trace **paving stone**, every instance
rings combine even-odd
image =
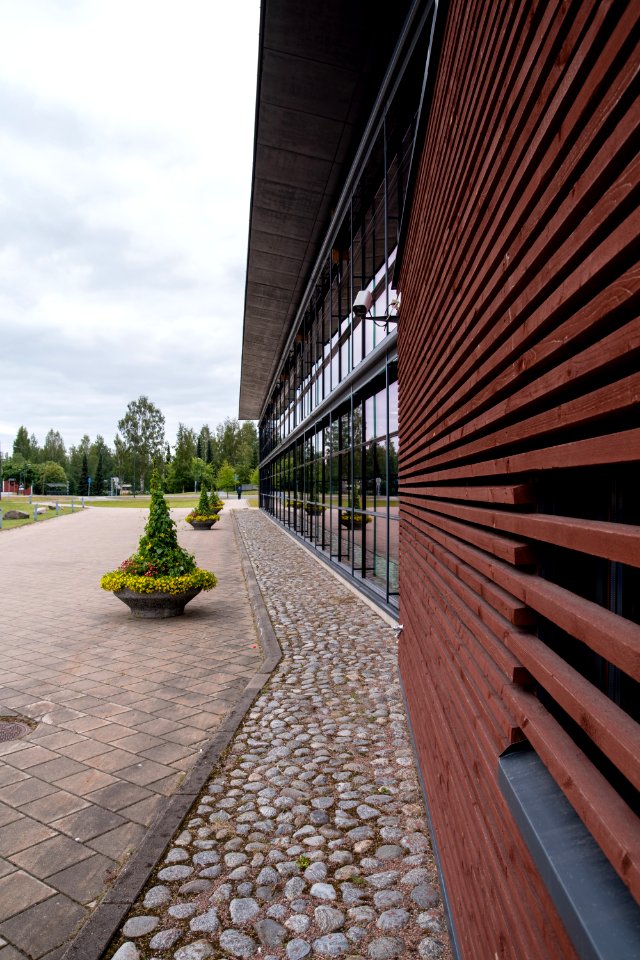
[[[65,836],[59,835],[48,839],[12,856],[13,862],[25,868],[31,874],[41,879],[58,872],[92,855],[93,851]]]
[[[345,920],[345,914],[340,910],[326,906],[320,906],[315,908],[314,915],[316,925],[320,933],[324,934],[333,932],[340,929],[344,926]]]
[[[137,938],[150,933],[159,925],[159,919],[154,916],[139,916],[128,919],[125,924],[122,931],[124,936],[128,937]]]
[[[304,872],[304,876],[306,880],[312,883],[318,881],[323,881],[327,875],[327,868],[325,864],[321,862],[317,862],[308,867]]]
[[[395,890],[382,890],[375,893],[373,899],[374,904],[377,909],[383,910],[399,906],[404,902],[405,896],[401,891]]]
[[[113,956],[112,960],[139,960],[140,954],[136,946],[131,943],[125,943],[119,948]]]
[[[165,881],[181,880],[189,876],[193,873],[193,868],[186,865],[178,865],[164,868],[158,872],[158,879]]]
[[[174,960],[205,960],[213,955],[214,951],[211,945],[207,942],[203,940],[199,940],[177,950],[174,955]]]
[[[396,938],[386,937],[379,937],[370,942],[368,950],[368,955],[371,960],[392,960],[402,955],[404,949],[404,945],[402,941]]]
[[[124,818],[93,803],[78,812],[61,818],[52,823],[53,827],[78,840],[84,842],[107,832],[125,823]]]
[[[311,896],[318,898],[316,899],[331,900],[335,900],[337,896],[335,888],[331,884],[325,883],[314,883],[311,887],[310,892]]]
[[[284,925],[293,932],[297,934],[305,934],[311,924],[311,919],[307,916],[300,914],[294,914],[286,920]]]
[[[172,895],[170,890],[167,886],[161,885],[157,885],[148,890],[144,898],[143,905],[148,908],[154,908],[159,907],[166,903],[169,903],[172,899]]]
[[[307,942],[300,938],[294,938],[287,943],[286,951],[288,960],[304,960],[311,952],[311,946]]]
[[[0,828],[0,856],[10,856],[47,839],[55,836],[55,831],[29,818],[23,818]]]
[[[411,918],[407,910],[399,908],[392,908],[382,912],[377,921],[376,926],[380,929],[386,932],[394,932],[404,928],[409,922]]]
[[[20,950],[32,957],[41,957],[63,944],[76,929],[80,921],[86,917],[86,911],[82,906],[69,900],[66,896],[59,894],[33,906],[1,924],[0,933]]]
[[[203,850],[203,851],[196,853],[192,859],[195,864],[206,866],[220,862],[220,854],[214,850]],[[182,851],[182,852],[188,856],[187,851]]]
[[[258,945],[255,940],[240,931],[233,929],[227,929],[220,935],[220,946],[232,956],[240,958],[249,958],[255,956],[258,949]],[[183,960],[183,958],[176,958],[176,960]],[[189,960],[189,958],[184,959]]]
[[[435,940],[430,938],[425,938],[418,943],[418,956],[423,960],[437,960],[443,955],[443,948],[441,944]]]
[[[149,942],[149,948],[152,950],[158,950],[163,951],[171,948],[181,938],[181,931],[177,928],[169,928],[154,935]]]
[[[8,874],[0,879],[0,922],[54,895],[55,891],[52,887],[32,877],[23,871],[19,870]]]
[[[420,883],[411,890],[410,895],[412,901],[421,909],[427,909],[436,905],[439,900],[439,895],[437,891],[434,887],[427,883]]]
[[[287,934],[286,928],[272,918],[266,918],[255,923],[254,928],[262,944],[269,948],[275,948],[279,946],[285,938]]]
[[[293,877],[285,883],[284,893],[288,900],[295,900],[306,888],[306,882],[300,877]]]
[[[100,894],[116,868],[114,861],[99,854],[95,854],[81,862],[47,878],[50,883],[73,899],[83,903],[89,903]]]
[[[177,919],[184,919],[193,916],[197,911],[197,907],[195,903],[188,902],[190,903],[185,903],[175,904],[169,907],[167,912],[170,917]]]
[[[211,908],[205,913],[199,916],[193,918],[190,922],[190,929],[194,932],[214,932],[219,928],[220,924],[217,912],[215,908]]]
[[[384,844],[377,848],[375,852],[375,857],[381,860],[391,860],[403,856],[405,851],[402,847],[396,844]]]
[[[260,907],[256,900],[249,898],[239,898],[231,900],[229,907],[231,919],[234,924],[244,925],[248,923],[256,917],[260,911]]]
[[[188,881],[180,886],[179,891],[180,894],[202,893],[211,889],[212,885],[211,881],[206,879],[198,879],[194,880]]]
[[[313,951],[319,955],[333,957],[338,956],[343,956],[351,949],[348,941],[344,935],[340,933],[332,933],[324,936],[320,937],[313,941]]]

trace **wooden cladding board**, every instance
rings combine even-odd
[[[637,4],[582,0],[519,4],[486,0],[451,0],[440,8],[440,46],[423,129],[414,158],[416,178],[399,278],[402,302],[399,326],[400,508],[400,665],[459,944],[464,960],[574,957],[565,929],[499,792],[497,759],[508,745],[527,737],[634,897],[640,897],[640,829],[632,792],[640,787],[640,729],[627,700],[596,682],[575,652],[600,659],[629,686],[640,680],[640,630],[628,594],[640,584],[640,487],[633,484],[640,478],[640,269],[638,265],[638,73],[640,34]],[[596,575],[605,586],[616,580],[618,594],[595,588]]]

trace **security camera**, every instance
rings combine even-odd
[[[372,294],[366,290],[360,290],[356,296],[353,305],[353,312],[356,317],[364,318],[371,309],[373,301]]]

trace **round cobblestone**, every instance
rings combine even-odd
[[[159,923],[159,918],[151,916],[143,916],[139,917],[133,917],[126,922],[123,928],[123,934],[127,937],[137,938],[146,935],[155,929]]]
[[[247,713],[218,768],[212,774],[200,800],[173,841],[156,877],[127,922],[150,910],[161,927],[135,937],[137,946],[151,959],[153,949],[173,960],[202,960],[212,957],[302,960],[308,956],[363,960],[448,959],[449,952],[433,857],[395,669],[397,642],[389,626],[256,510],[237,511],[238,525],[283,654],[279,667]],[[178,947],[179,936],[191,941],[195,933],[204,938]],[[119,947],[137,949],[130,941]],[[176,934],[173,945],[161,946]]]

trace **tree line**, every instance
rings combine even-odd
[[[37,493],[45,493],[54,484],[68,484],[70,493],[78,495],[105,495],[113,491],[116,485],[111,478],[118,478],[118,486],[126,485],[136,492],[144,491],[148,485],[152,468],[157,468],[164,477],[165,488],[170,492],[185,492],[198,489],[204,484],[210,489],[231,489],[238,483],[246,484],[257,481],[258,437],[255,425],[250,421],[242,422],[229,418],[212,429],[206,423],[197,430],[180,423],[173,446],[166,441],[164,415],[145,395],[131,401],[118,425],[118,431],[110,447],[100,434],[93,440],[85,434],[79,443],[67,448],[59,431],[49,430],[42,445],[26,426],[19,426],[11,452],[3,452],[0,462],[0,478],[13,480],[27,488],[31,485]]]

